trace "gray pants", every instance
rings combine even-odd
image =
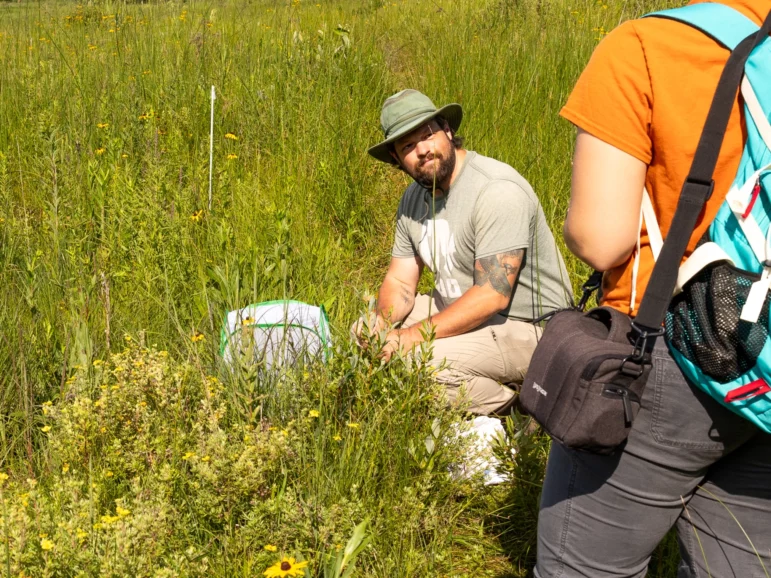
[[[642,401],[642,406],[625,447],[614,456],[602,456],[571,450],[553,442],[548,462],[538,526],[537,578],[644,578],[652,552],[670,528],[676,524],[682,559],[676,578],[759,578],[771,575],[771,437],[686,382],[661,339],[655,348],[653,368]]]

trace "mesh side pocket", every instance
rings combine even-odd
[[[769,335],[769,305],[771,294],[767,295],[757,323],[750,323],[740,319],[740,315],[752,285],[760,277],[726,264],[720,264],[700,271],[685,287],[684,291],[673,299],[666,316],[665,327],[668,341],[687,359],[700,368],[704,374],[722,383],[734,380],[754,367]]]

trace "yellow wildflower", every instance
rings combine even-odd
[[[238,155],[234,154],[235,153],[231,153],[227,155],[227,159],[230,160],[234,160],[238,158]]]
[[[101,129],[105,129],[109,127],[109,123],[98,123],[97,126],[97,128]]]
[[[277,546],[271,544],[267,544],[264,546],[264,550],[271,552],[276,552],[277,550]]]
[[[182,459],[186,461],[189,460],[194,459],[196,456],[196,454],[192,452],[187,452],[183,455]]]
[[[5,472],[0,472],[0,487],[2,487],[2,486],[9,478],[8,474],[4,473]]]
[[[70,467],[69,463],[64,463],[62,466],[62,473],[66,473],[69,472]]]
[[[112,478],[114,475],[115,474],[111,471],[107,471],[105,474],[105,477],[110,478]]]
[[[225,136],[226,139],[233,140],[239,140],[237,136],[235,134],[231,133],[226,133]]]
[[[102,524],[108,525],[118,521],[120,518],[119,516],[115,516],[105,515],[100,518]]]
[[[88,44],[88,49],[90,50],[94,50],[98,47],[96,45],[92,44]]]
[[[204,334],[200,332],[195,332],[191,338],[192,343],[193,342],[199,342],[203,340],[204,338]]]
[[[97,156],[102,155],[105,151],[105,149],[101,147],[96,149],[94,151]]]
[[[123,517],[129,516],[131,513],[131,511],[120,506],[116,506],[116,512],[118,516],[122,518]]]
[[[88,533],[83,530],[79,528],[76,531],[76,535],[78,539],[78,540],[83,541],[88,535]]]
[[[201,458],[202,463],[203,462],[209,462],[211,458],[209,458],[211,457],[207,455]]]
[[[121,158],[128,158],[129,155],[125,153],[123,153],[122,155],[121,153]]]
[[[203,218],[204,211],[205,210],[201,209],[196,211],[190,216],[190,220],[194,222],[198,222],[199,221]]]
[[[54,542],[49,539],[46,538],[42,539],[40,543],[41,547],[44,551],[49,551],[53,549],[54,547]]]
[[[315,410],[310,410],[308,415],[309,415],[310,418],[318,418],[320,414],[319,411],[314,409]]]
[[[349,422],[345,425],[350,428],[353,429],[357,429],[361,426],[359,425],[361,424],[353,422]]]
[[[104,363],[103,360],[98,359],[94,361],[92,365],[95,367],[99,367],[100,366]]]
[[[51,430],[51,426],[49,425],[47,425],[41,428],[41,430],[45,433],[49,432]]]
[[[296,562],[294,557],[283,558],[283,559],[267,569],[263,574],[265,576],[269,578],[281,578],[301,576],[305,573],[301,570],[308,565],[308,561]]]
[[[338,442],[342,440],[342,437],[338,434],[337,434],[333,436],[333,440]]]

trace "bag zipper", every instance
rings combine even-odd
[[[625,423],[626,427],[630,427],[632,423],[632,405],[630,399],[630,391],[627,387],[616,384],[607,384],[603,390],[603,395],[609,395],[621,397],[623,407]]]

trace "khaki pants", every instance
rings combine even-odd
[[[438,367],[444,361],[444,367],[437,375],[437,381],[444,385],[450,404],[470,401],[469,411],[479,415],[502,414],[511,408],[526,372],[541,330],[530,324],[509,319],[500,315],[496,316],[466,334],[434,340],[432,363]],[[426,319],[431,314],[438,312],[435,301],[430,296],[418,294],[413,309],[403,323],[406,328]]]

